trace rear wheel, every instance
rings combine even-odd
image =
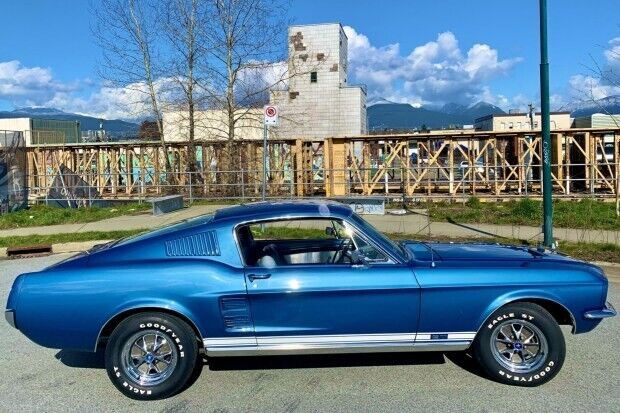
[[[111,380],[120,391],[129,397],[136,399],[155,399],[168,397],[181,390],[191,375],[197,359],[197,346],[194,332],[185,322],[168,314],[154,313],[143,313],[128,317],[115,328],[106,347],[105,358],[106,369]]]
[[[524,386],[537,386],[550,380],[558,373],[562,366],[565,358],[565,342],[562,332],[554,318],[544,308],[532,303],[516,303],[507,305],[498,310],[489,318],[476,338],[473,346],[476,359],[488,375],[500,382]]]

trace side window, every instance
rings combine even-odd
[[[382,252],[370,244],[365,241],[360,235],[354,232],[352,235],[352,239],[355,245],[357,253],[368,263],[376,263],[389,262],[388,257]]]
[[[242,254],[244,263],[248,266],[273,267],[299,265],[348,265],[362,263],[387,263],[391,262],[387,256],[350,227],[338,219],[300,219],[269,221],[249,224],[238,227],[236,233],[239,249]]]
[[[245,265],[252,266],[270,267],[307,264],[321,264],[332,263],[346,233],[345,229],[341,222],[337,220],[317,218],[318,219],[293,219],[269,221],[249,224],[238,227],[236,231],[237,240]]]

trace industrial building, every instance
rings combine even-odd
[[[520,113],[496,114],[492,114],[475,119],[474,129],[481,131],[508,131],[541,130],[541,113],[537,112],[533,114]],[[551,129],[569,129],[572,125],[572,119],[569,112],[552,112],[550,117],[551,119]]]
[[[299,25],[289,27],[289,41],[288,70],[285,76],[287,87],[270,91],[270,104],[278,105],[280,124],[271,128],[270,137],[280,139],[304,138],[309,139],[358,135],[367,133],[366,110],[366,90],[360,86],[352,86],[347,83],[348,51],[348,40],[340,23],[329,24]],[[227,112],[219,109],[195,111],[195,141],[204,141],[224,139],[228,138],[228,125]],[[235,138],[243,140],[263,139],[263,119],[262,108],[249,108],[244,112],[236,115],[239,119],[235,126]],[[189,122],[186,111],[175,110],[163,112],[163,130],[165,140],[169,142],[183,142],[189,139]]]
[[[575,118],[573,123],[573,127],[578,128],[616,128],[620,127],[620,114],[609,115],[609,114],[596,113],[589,116],[579,117]]]
[[[196,111],[194,115],[195,131],[195,141],[227,140],[228,136],[228,115],[226,111],[222,110],[204,110],[202,111]],[[187,142],[189,139],[189,121],[187,111],[178,110],[174,111],[168,111],[163,113],[163,131],[166,142]],[[260,109],[247,109],[235,124],[235,138],[249,140],[263,138],[263,111],[261,107]]]
[[[80,124],[78,121],[44,119],[23,117],[25,118],[8,118],[0,119],[0,130],[20,132],[22,133],[27,147],[48,144],[72,144],[79,143],[81,139]]]

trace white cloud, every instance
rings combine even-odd
[[[612,96],[620,95],[620,37],[612,38],[608,43],[608,48],[603,51],[604,61],[599,64],[593,64],[588,74],[576,74],[570,77],[568,84],[568,94],[573,102],[579,102],[583,103],[590,102]]]
[[[122,87],[105,85],[96,90],[85,97],[79,97],[66,93],[58,93],[51,99],[46,102],[41,106],[57,108],[65,111],[108,119],[123,119],[130,120],[150,117],[152,113],[149,91],[145,83],[133,83]],[[178,91],[177,83],[171,78],[161,78],[155,81],[155,90],[160,102],[160,110],[165,108],[164,102],[174,102]]]
[[[415,104],[440,104],[449,102],[470,103],[483,99],[500,105],[506,103],[506,97],[492,95],[486,83],[493,78],[507,73],[521,60],[520,58],[500,59],[497,51],[486,44],[474,44],[465,54],[460,48],[457,40],[453,33],[447,32],[440,33],[435,40],[417,47],[407,55],[402,54],[398,43],[380,47],[373,46],[368,38],[347,25],[344,29],[349,41],[349,50],[350,72],[355,82],[365,83],[368,87],[370,98],[383,97],[390,100]]]
[[[605,55],[607,65],[611,68],[615,70],[620,70],[620,36],[612,39],[608,42],[609,48],[604,51],[604,57]]]
[[[133,83],[120,88],[108,84],[98,85],[90,79],[86,79],[69,83],[64,83],[55,79],[50,69],[38,67],[25,67],[18,61],[0,62],[0,101],[5,101],[16,107],[32,106],[39,107],[50,107],[76,113],[109,119],[137,119],[149,116],[152,112],[150,107],[148,91],[144,83]],[[176,84],[172,78],[160,78],[155,85],[156,91],[161,98],[166,101],[172,101],[175,95]]]
[[[579,74],[571,76],[569,80],[569,85],[570,91],[573,97],[579,100],[598,100],[610,96],[620,94],[620,88],[616,85],[608,83],[603,79],[597,76]]]
[[[64,84],[54,80],[51,70],[47,68],[35,67],[23,67],[19,61],[13,60],[14,61],[0,62],[0,100],[6,100],[12,102],[17,102],[26,105],[47,100],[51,98],[57,93],[64,93],[72,91],[77,88],[77,84]]]

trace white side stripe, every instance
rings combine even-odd
[[[348,343],[365,342],[369,343],[376,342],[395,342],[408,341],[413,342],[415,339],[415,334],[356,334],[354,335],[324,335],[286,336],[280,336],[258,337],[256,338],[259,345],[264,344],[303,344],[326,343]]]
[[[361,334],[337,335],[309,335],[287,336],[229,337],[210,338],[204,339],[204,345],[209,348],[255,346],[260,345],[312,344],[316,344],[377,343],[394,343],[435,342],[447,342],[453,340],[472,340],[476,337],[476,332],[434,332],[432,333],[407,333]]]
[[[257,343],[256,339],[253,335],[252,337],[228,337],[212,338],[208,338],[203,340],[204,346],[209,347],[215,347],[226,346],[224,347],[233,346],[255,346]]]

